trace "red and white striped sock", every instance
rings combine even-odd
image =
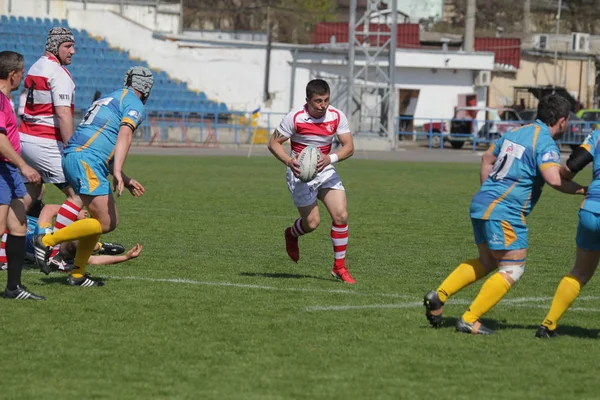
[[[0,264],[6,264],[7,262],[6,249],[6,243],[8,230],[7,232],[6,230],[2,236],[0,248]]]
[[[349,235],[348,230],[348,224],[340,225],[333,224],[330,232],[333,245],[334,255],[334,267],[337,268],[345,267],[345,259]]]
[[[301,236],[305,234],[306,234],[302,225],[302,218],[298,218],[293,224],[291,227],[291,230],[292,236],[297,237]]]
[[[81,208],[67,199],[62,205],[57,214],[55,223],[54,227],[54,231],[57,231],[67,226],[76,221]],[[53,248],[50,258],[54,257],[58,253],[60,249],[60,245],[58,245]]]

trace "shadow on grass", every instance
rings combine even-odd
[[[600,338],[600,329],[588,329],[580,327],[567,325],[560,325],[557,329],[558,336],[570,336],[574,337],[596,339]],[[514,324],[508,323],[504,320],[501,321],[497,320],[483,318],[481,321],[483,325],[493,330],[498,331],[513,329],[527,330],[531,331],[531,336],[534,337],[535,332],[540,325],[532,325]],[[448,317],[444,319],[442,326],[438,329],[450,329],[454,330],[458,319],[454,317]]]
[[[301,274],[279,273],[264,273],[244,272],[239,273],[241,276],[258,277],[272,278],[283,279],[303,279],[307,278],[320,280],[333,281],[333,278],[330,279],[321,277],[314,276]]]
[[[57,284],[68,285],[68,275],[66,274],[63,274],[59,275],[48,277],[41,278],[40,280],[46,284]],[[90,277],[91,279],[105,283],[105,279],[104,278],[94,277]]]

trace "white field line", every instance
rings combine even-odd
[[[352,305],[315,306],[307,307],[305,311],[342,311],[353,310],[376,309],[391,309],[414,308],[423,307],[423,301],[410,302],[390,304]],[[524,298],[504,299],[500,304],[514,307],[535,308],[540,308],[549,309],[552,297],[522,297]],[[467,305],[471,303],[471,300],[450,300],[447,304]],[[568,310],[581,311],[600,312],[600,309],[590,308],[573,307]],[[600,298],[596,296],[580,296],[577,300],[595,300]],[[540,305],[528,304],[526,303],[547,302],[549,304]]]
[[[411,296],[386,293],[375,293],[361,292],[339,289],[325,289],[303,288],[289,288],[258,285],[236,283],[230,282],[221,282],[201,281],[185,279],[152,278],[133,276],[101,276],[101,278],[105,278],[117,280],[128,280],[152,282],[156,282],[184,284],[198,285],[215,286],[229,287],[249,289],[279,291],[302,292],[312,292],[329,293],[351,295],[362,296],[385,297],[399,298],[404,299],[411,298]]]

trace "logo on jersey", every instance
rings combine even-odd
[[[70,100],[70,95],[68,94],[59,94],[59,99],[62,100]]]
[[[140,113],[138,111],[134,110],[130,110],[127,115],[131,117],[137,121],[140,117]]]
[[[334,127],[332,123],[326,123],[328,124],[324,124],[325,129],[329,132],[332,133],[334,132]]]
[[[542,162],[553,162],[560,163],[560,155],[558,152],[554,151],[550,151],[542,154]]]
[[[501,244],[503,243],[500,237],[495,233],[492,236],[492,237],[489,242],[491,243],[489,244]]]

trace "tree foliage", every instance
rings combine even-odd
[[[231,31],[267,32],[267,23],[271,24],[274,40],[286,42],[306,42],[315,23],[335,19],[336,1],[332,0],[185,0],[184,27],[195,29],[213,29]]]

